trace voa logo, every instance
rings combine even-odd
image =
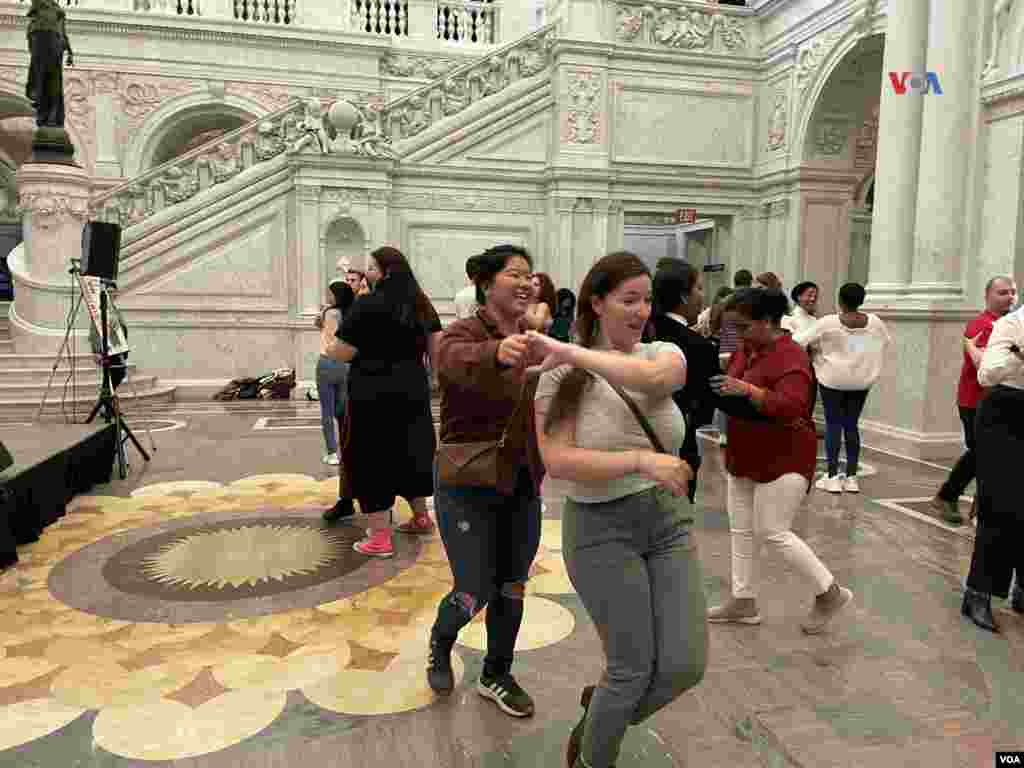
[[[1022,758],[1020,754],[997,754],[997,765],[1022,765]]]
[[[942,95],[943,93],[939,80],[935,72],[915,73],[905,71],[901,72],[889,72],[888,76],[895,95],[904,95],[908,90],[914,93]]]

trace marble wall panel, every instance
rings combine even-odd
[[[511,243],[525,247],[533,252],[534,232],[530,226],[517,226],[497,217],[490,219],[483,217],[481,221],[470,224],[463,223],[423,222],[408,224],[405,252],[424,291],[435,302],[451,302],[457,291],[465,285],[465,263],[468,258],[500,243]]]
[[[747,167],[751,164],[755,107],[753,97],[735,94],[717,94],[667,87],[653,87],[625,84],[616,93],[614,101],[612,160],[619,163],[639,163],[659,165],[701,165],[725,167]]]
[[[990,275],[1009,273],[1024,266],[1024,223],[1022,219],[1022,196],[1024,148],[1024,114],[997,121],[987,125],[985,168],[985,190],[981,213],[981,240],[980,255],[974,268],[976,274],[968,276],[968,284],[974,287],[973,293],[978,293]]]

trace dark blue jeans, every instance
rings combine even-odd
[[[534,490],[528,471],[522,470],[514,496],[504,496],[493,490],[481,488],[459,488],[437,485],[435,465],[435,510],[440,534],[446,550],[454,581],[453,590],[439,603],[437,620],[433,629],[434,636],[450,647],[460,631],[485,605],[488,646],[484,664],[485,673],[492,677],[509,673],[523,614],[523,588],[539,546],[541,531],[541,502]]]
[[[337,438],[335,434],[335,420],[343,413],[347,403],[347,390],[348,374],[350,365],[324,356],[319,357],[316,370],[316,380],[321,411],[321,424],[327,453],[336,453],[338,449]]]
[[[845,437],[847,462],[846,469],[846,477],[855,477],[859,468],[860,436],[858,424],[869,390],[838,390],[829,388],[822,385],[820,389],[826,422],[826,434],[825,439],[829,478],[838,475],[840,444]]]

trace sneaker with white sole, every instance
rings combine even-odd
[[[826,491],[830,493],[839,494],[843,492],[843,481],[838,475],[832,477],[824,476],[817,481],[815,488]]]
[[[752,625],[760,624],[761,618],[754,598],[731,598],[723,604],[709,608],[707,612],[707,621],[711,623],[732,623]]]
[[[528,717],[533,715],[535,709],[533,700],[519,685],[511,674],[500,675],[492,678],[482,673],[477,685],[478,694],[495,702],[502,711],[514,717]]]
[[[807,634],[818,634],[824,631],[827,625],[841,612],[850,605],[853,599],[853,593],[848,589],[833,583],[829,589],[821,595],[817,596],[809,616],[801,625],[802,630]]]
[[[337,466],[341,463],[337,453],[330,453],[325,455],[322,460],[324,464],[335,466]]]
[[[843,482],[843,492],[860,493],[860,487],[856,476],[852,477],[846,477]]]

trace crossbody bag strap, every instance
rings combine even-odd
[[[499,448],[503,448],[509,432],[519,414],[524,401],[524,396],[527,388],[528,376],[524,376],[523,384],[521,388],[518,401],[515,409],[511,415],[497,443]]]
[[[648,420],[632,397],[621,387],[605,379],[605,380],[612,388],[625,402],[637,420],[655,449],[659,453],[668,453],[663,444],[653,429]]]

